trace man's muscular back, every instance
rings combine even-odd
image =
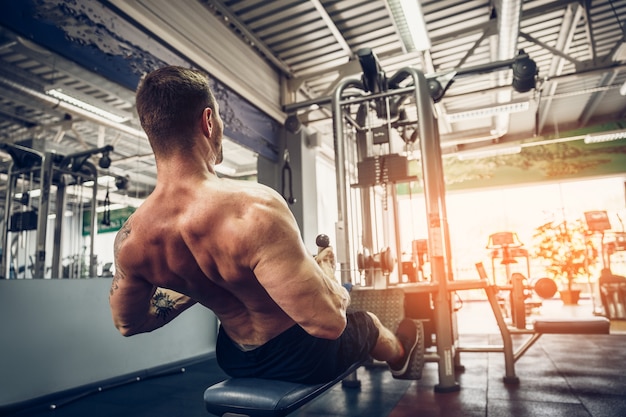
[[[327,279],[303,245],[294,219],[281,197],[269,188],[253,183],[206,177],[198,181],[184,181],[182,185],[159,185],[154,192],[128,221],[116,238],[116,273],[111,295],[115,325],[126,335],[153,330],[168,322],[197,301],[214,311],[231,338],[240,344],[260,345],[290,327],[296,322],[313,335],[332,338],[340,334],[345,324],[345,309],[348,302],[347,295],[337,283]],[[139,298],[143,303],[128,308],[125,297]]]

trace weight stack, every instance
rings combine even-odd
[[[358,175],[358,186],[372,186],[385,183],[391,183],[403,181],[410,179],[409,172],[409,165],[408,160],[405,156],[397,154],[390,154],[381,156],[369,157],[357,163]]]

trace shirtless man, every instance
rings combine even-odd
[[[110,293],[110,305],[114,324],[124,336],[153,331],[169,322],[197,302],[214,312],[220,322],[216,353],[219,365],[231,376],[249,376],[317,384],[332,379],[355,362],[369,358],[388,362],[395,378],[416,379],[421,376],[421,360],[417,351],[418,333],[413,321],[404,319],[395,335],[372,314],[364,312],[347,313],[350,295],[334,278],[335,261],[332,249],[327,248],[315,258],[308,253],[303,243],[295,220],[282,197],[272,189],[256,183],[218,178],[214,166],[222,161],[222,121],[206,75],[194,70],[177,67],[166,67],[148,74],[139,85],[136,100],[139,117],[154,152],[157,166],[157,184],[154,191],[128,220],[117,235],[114,246],[115,272]]]

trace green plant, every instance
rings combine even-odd
[[[533,256],[546,260],[546,272],[552,278],[565,284],[567,289],[571,291],[573,282],[580,276],[587,276],[589,272],[589,267],[595,264],[598,258],[598,253],[586,227],[586,223],[579,219],[574,221],[550,222],[536,228],[533,237]]]

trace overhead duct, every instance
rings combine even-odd
[[[522,9],[522,0],[498,0],[496,4],[498,37],[497,52],[496,60],[500,61],[514,58],[517,53],[518,33],[519,35]],[[496,135],[500,137],[506,134],[509,130],[510,114],[501,114],[496,116]],[[497,103],[507,103],[511,101],[512,93],[510,89],[506,89],[497,93]],[[501,85],[507,85],[511,83],[506,79],[511,75],[508,73],[500,73],[500,77]]]
[[[520,29],[520,24],[522,8],[522,0],[501,0],[496,3],[498,22],[498,41],[497,60],[507,60],[515,57],[517,50],[517,42]]]

